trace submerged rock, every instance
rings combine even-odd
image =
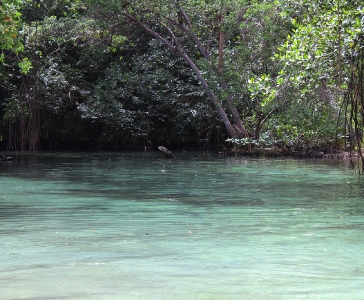
[[[159,146],[158,149],[168,158],[175,158],[174,154],[165,147],[163,146]]]

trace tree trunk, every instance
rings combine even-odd
[[[220,22],[219,31],[219,42],[218,51],[219,55],[218,64],[218,75],[221,76],[223,75],[224,57],[223,51],[224,41],[224,33],[222,29],[223,17],[223,9],[221,6],[221,10],[219,16],[219,24]]]
[[[260,138],[260,133],[262,128],[264,124],[275,111],[277,109],[272,109],[268,114],[264,116],[265,115],[260,115],[260,117],[259,117],[255,128],[254,137],[255,140],[259,140]]]
[[[215,95],[209,87],[208,84],[197,66],[193,61],[183,50],[177,39],[171,29],[166,26],[164,27],[170,34],[173,40],[173,44],[172,44],[155,31],[153,30],[136,18],[124,11],[123,10],[123,15],[128,19],[134,24],[156,38],[160,41],[171,51],[176,54],[184,60],[190,67],[194,72],[197,77],[200,81],[203,87],[209,98],[213,103],[231,137],[236,139],[241,138],[247,137],[247,132],[240,130],[238,126],[231,124],[229,118],[224,109],[220,105],[218,100]]]
[[[219,16],[219,24],[220,22],[219,31],[219,44],[218,51],[219,55],[218,64],[218,77],[222,77],[224,72],[223,67],[224,69],[224,33],[222,29],[222,25],[224,20],[224,15],[223,8],[221,5],[221,8]],[[239,137],[248,137],[249,135],[242,124],[239,113],[238,112],[236,108],[232,103],[233,97],[232,95],[229,95],[226,100],[229,108],[232,114],[233,122],[233,126]],[[222,81],[221,84],[222,88],[226,90],[228,89],[226,82]]]
[[[228,116],[225,111],[221,106],[218,100],[215,95],[209,87],[209,86],[205,79],[202,75],[199,69],[193,61],[183,50],[172,30],[168,26],[164,25],[165,29],[169,32],[173,40],[173,43],[171,43],[141,21],[129,14],[125,11],[123,11],[123,15],[136,26],[137,26],[156,38],[161,42],[172,52],[176,54],[184,60],[194,72],[197,77],[200,81],[206,93],[214,105],[231,137],[237,139],[247,137],[248,135],[246,129],[242,130],[241,122],[238,114],[236,110],[232,109],[234,119],[239,120],[238,125],[232,124],[231,123]],[[189,20],[185,14],[183,16],[189,25]],[[197,38],[194,34],[192,40],[196,40]],[[202,44],[198,42],[199,50]],[[169,20],[175,24],[177,23],[172,20]],[[232,108],[231,101],[229,107]],[[205,51],[205,55],[207,56],[207,52]]]

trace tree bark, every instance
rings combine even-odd
[[[258,118],[258,121],[256,125],[254,135],[254,139],[259,140],[260,138],[260,133],[262,128],[264,124],[275,111],[277,109],[273,109],[266,115],[265,116],[263,115]]]

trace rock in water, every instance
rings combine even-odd
[[[1,161],[11,161],[14,159],[12,157],[4,156],[6,155],[1,155],[0,160]]]
[[[174,157],[173,153],[163,146],[159,146],[158,149],[168,158],[175,158],[175,155]]]

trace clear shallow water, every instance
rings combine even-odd
[[[160,153],[129,153],[125,154],[44,154],[40,157],[17,157],[15,161],[0,163],[0,299],[364,299],[364,179],[347,169],[345,163],[320,160],[262,159],[227,158],[204,156],[200,153],[178,153],[175,160],[164,159]]]

